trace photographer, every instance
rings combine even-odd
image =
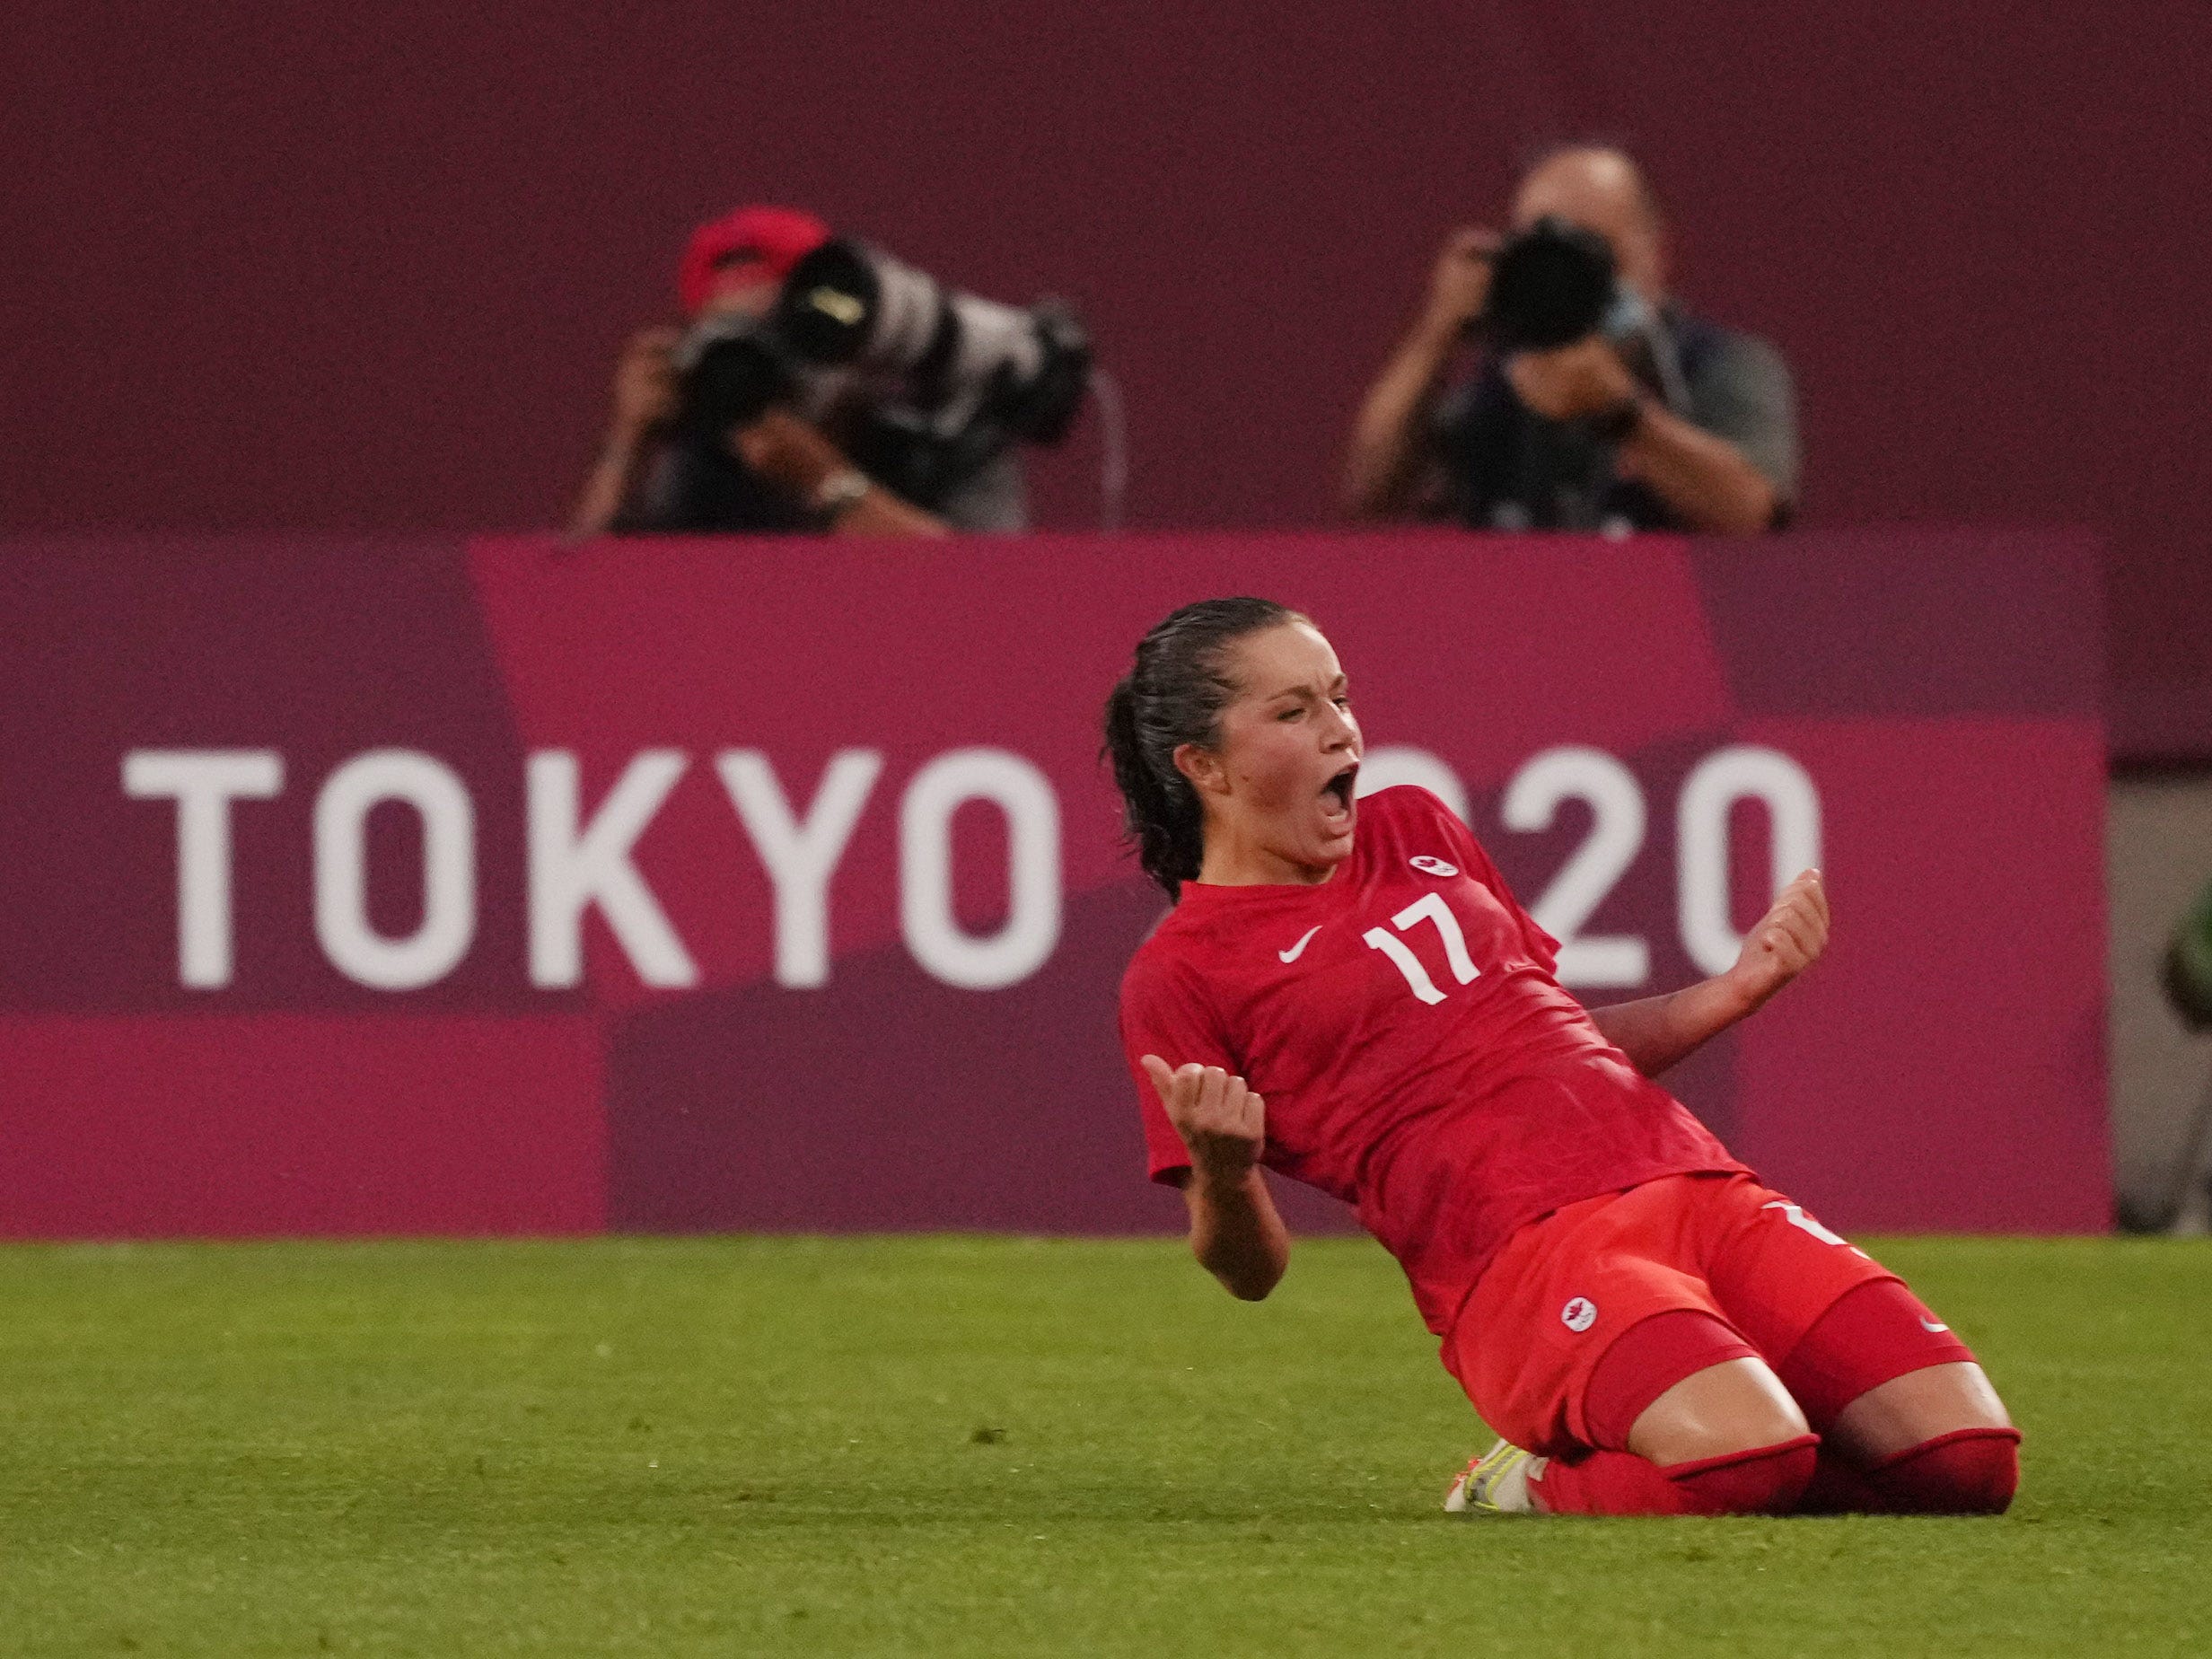
[[[896,298],[936,326],[926,343],[962,342],[961,319],[1022,315],[940,290],[928,278],[851,244],[833,241],[830,227],[810,214],[783,208],[749,206],[698,229],[685,253],[678,283],[689,329],[648,328],[630,338],[617,369],[610,428],[571,521],[572,540],[607,532],[823,532],[854,535],[929,536],[957,531],[1015,531],[1026,527],[1022,473],[1005,445],[1025,433],[976,418],[947,437],[915,408],[910,364],[873,362],[881,320],[873,303],[879,271],[903,285]],[[870,285],[834,331],[837,364],[800,359],[780,323],[793,272],[826,264]],[[966,363],[931,362],[940,404],[962,389],[951,382]]]
[[[1514,237],[1474,228],[1454,232],[1436,262],[1425,310],[1368,391],[1356,422],[1343,480],[1344,508],[1356,517],[1454,516],[1474,529],[1760,532],[1786,523],[1796,495],[1798,465],[1794,399],[1786,367],[1770,346],[1685,314],[1665,298],[1664,226],[1656,204],[1635,163],[1616,150],[1576,147],[1549,154],[1524,174],[1513,207]],[[1483,354],[1476,373],[1447,391],[1446,375],[1471,340]]]

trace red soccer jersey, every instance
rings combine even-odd
[[[1567,1204],[1675,1173],[1745,1168],[1672,1095],[1639,1074],[1554,978],[1557,945],[1521,908],[1474,837],[1433,794],[1402,786],[1362,800],[1351,857],[1321,885],[1183,885],[1179,904],[1136,954],[1121,985],[1120,1032],[1139,1093],[1153,1178],[1167,1179],[1190,1161],[1138,1061],[1149,1052],[1170,1063],[1218,1066],[1244,1077],[1266,1102],[1266,1166],[1356,1205],[1362,1222],[1401,1263],[1429,1329],[1444,1333],[1488,1260],[1517,1227]]]

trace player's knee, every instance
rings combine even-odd
[[[1793,1443],[1811,1432],[1802,1410],[1760,1361],[1738,1359],[1697,1374],[1660,1397],[1637,1421],[1629,1432],[1628,1448],[1663,1466],[1690,1463],[1712,1463]]]
[[[1669,1467],[1662,1470],[1681,1496],[1689,1513],[1711,1515],[1744,1514],[1784,1515],[1795,1509],[1814,1477],[1819,1443],[1817,1435],[1803,1434],[1781,1443]]]
[[[2017,1490],[2019,1431],[2010,1427],[1977,1426],[1961,1429],[1932,1438],[1882,1461],[1867,1471],[1866,1479],[1891,1508],[1902,1513],[1964,1515],[2004,1514]]]

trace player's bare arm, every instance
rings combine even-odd
[[[1600,1031],[1646,1076],[1655,1076],[1679,1062],[1715,1035],[1754,1012],[1821,957],[1826,946],[1830,910],[1819,871],[1808,870],[1796,876],[1747,937],[1737,962],[1725,972],[1673,993],[1589,1011]]]
[[[1265,1103],[1239,1075],[1193,1063],[1172,1069],[1158,1055],[1145,1055],[1142,1061],[1168,1117],[1191,1154],[1191,1170],[1181,1184],[1189,1215],[1190,1245],[1194,1257],[1235,1296],[1252,1302],[1266,1297],[1280,1280],[1287,1266],[1289,1239],[1258,1166],[1265,1144]]]

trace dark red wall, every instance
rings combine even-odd
[[[1135,445],[1131,521],[1143,525],[1286,525],[1322,520],[1346,415],[1417,292],[1433,243],[1453,220],[1496,212],[1517,145],[1565,132],[1616,134],[1646,154],[1679,218],[1681,288],[1695,304],[1776,338],[1802,379],[1811,522],[1956,520],[2087,522],[2112,536],[2114,715],[2125,750],[2212,750],[2212,560],[2206,545],[2212,298],[2205,208],[2212,198],[2212,14],[2197,0],[1920,7],[1496,4],[1296,8],[1205,0],[1172,6],[987,4],[596,7],[567,0],[522,9],[263,1],[208,8],[16,0],[0,75],[0,528],[388,531],[535,526],[555,521],[597,438],[608,360],[626,329],[668,309],[669,268],[691,222],[748,197],[806,203],[950,277],[1008,298],[1058,289],[1081,301],[1128,393]],[[1047,522],[1086,522],[1095,432],[1038,470]]]

